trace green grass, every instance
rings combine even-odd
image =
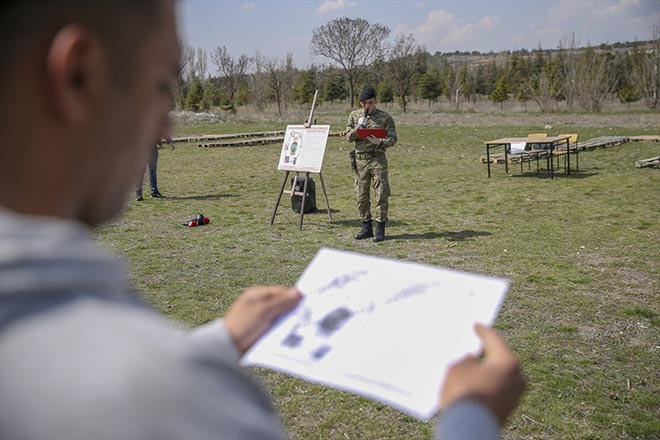
[[[254,284],[293,284],[320,246],[426,263],[508,278],[512,284],[496,325],[521,359],[530,387],[503,433],[505,439],[658,439],[660,430],[660,171],[634,168],[634,161],[658,155],[660,143],[633,143],[579,154],[580,172],[552,179],[524,172],[514,165],[506,176],[502,165],[494,166],[491,180],[486,177],[486,166],[480,162],[486,140],[538,131],[538,126],[475,127],[398,125],[399,144],[388,152],[392,191],[387,240],[379,244],[351,239],[359,227],[348,153],[350,146],[342,138],[330,137],[322,169],[334,220],[329,220],[317,175],[317,213],[305,215],[302,232],[286,195],[281,202],[273,227],[268,224],[284,173],[276,171],[281,146],[205,149],[179,143],[174,151],[160,150],[159,187],[166,200],[131,201],[124,215],[97,231],[101,242],[128,259],[133,281],[152,305],[185,325],[197,325],[222,314],[243,289]],[[265,370],[253,370],[271,394],[292,439],[427,439],[432,437],[433,423],[421,423],[382,404]],[[180,127],[177,134],[207,134],[284,129],[281,123],[238,123]],[[657,129],[570,127],[583,140],[602,135],[657,134]],[[211,218],[210,226],[189,229],[179,224],[200,212]],[[346,115],[332,116],[332,130],[341,129]],[[438,338],[429,337],[429,344],[437,343]]]

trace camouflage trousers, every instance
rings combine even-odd
[[[373,186],[375,207],[373,219],[379,222],[386,223],[388,214],[390,189],[388,178],[388,163],[384,153],[356,153],[356,160],[357,169],[355,175],[355,185],[356,189],[358,210],[361,222],[371,221],[372,219],[370,196],[370,187]]]

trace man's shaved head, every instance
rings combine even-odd
[[[8,0],[0,2],[0,107],[0,128],[5,140],[0,146],[0,206],[22,213],[76,219],[91,225],[98,224],[121,212],[127,195],[143,171],[149,151],[171,106],[170,85],[178,71],[180,51],[176,31],[176,20],[173,0],[60,0],[54,1]]]
[[[49,42],[60,28],[67,23],[76,23],[94,33],[109,50],[115,61],[114,65],[118,80],[129,75],[135,53],[131,50],[138,34],[148,31],[160,21],[164,2],[160,0],[60,0],[54,1],[32,0],[2,0],[0,4],[0,76],[0,91],[4,86],[7,73],[16,59],[29,44],[39,44],[45,51]]]

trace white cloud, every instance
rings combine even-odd
[[[660,18],[658,7],[658,0],[560,0],[556,3],[548,2],[543,11],[536,16],[536,25],[530,28],[530,32],[534,32],[545,47],[553,47],[574,35],[576,45],[596,44],[630,40],[638,37],[643,39],[652,30],[653,23],[657,23]]]
[[[602,8],[594,8],[591,16],[596,19],[615,17],[619,17],[624,14],[628,10],[638,7],[641,3],[640,0],[620,0],[616,3],[611,4],[606,7]]]
[[[451,28],[446,36],[440,40],[440,45],[443,47],[454,47],[458,48],[465,43],[476,38],[477,26],[473,23],[468,23],[462,26],[455,26]]]
[[[587,18],[589,14],[603,5],[603,2],[565,0],[561,0],[557,3],[548,3],[545,14],[545,22],[552,22],[557,21],[564,22],[568,22],[583,21]]]
[[[555,4],[548,4],[546,15],[546,21],[551,22],[556,20],[567,21],[573,23],[584,22],[590,20],[601,20],[613,18],[620,19],[632,13],[639,13],[645,6],[654,2],[657,4],[657,0],[645,0],[644,4],[641,0],[610,0],[606,1],[600,0],[584,0],[580,1],[570,0],[561,0]]]
[[[394,27],[393,34],[394,35],[407,35],[414,32],[410,29],[410,27],[405,24],[398,24]]]
[[[537,34],[544,36],[553,36],[551,35],[559,36],[562,34],[562,30],[560,27],[552,25],[548,25],[546,26],[541,28],[537,30]]]
[[[339,0],[325,0],[317,9],[317,13],[322,15],[327,13],[332,12],[338,11],[347,7],[352,7],[356,5],[355,1]]]
[[[440,9],[442,10],[432,10],[427,16],[426,21],[417,28],[417,32],[422,35],[430,36],[438,33],[442,31],[443,27],[449,26],[456,21],[454,14],[448,11]]]
[[[455,15],[451,12],[446,10],[441,9],[431,11],[427,16],[426,22],[422,24],[422,28],[423,27],[431,28],[440,25],[446,25],[452,23],[456,21]]]
[[[441,9],[430,11],[424,22],[416,28],[416,37],[421,42],[432,52],[439,49],[460,49],[465,46],[469,42],[477,41],[483,38],[496,28],[499,21],[499,16],[485,16],[474,22],[463,23],[451,12]]]
[[[511,40],[515,45],[523,47],[528,46],[531,40],[530,39],[529,35],[525,34],[518,34],[514,36],[513,36]]]
[[[256,4],[252,2],[246,2],[248,3],[244,3],[241,5],[241,9],[246,10],[251,10],[256,8]]]
[[[499,20],[499,16],[486,16],[479,20],[478,24],[478,28],[485,30],[489,30],[494,29],[496,25]]]

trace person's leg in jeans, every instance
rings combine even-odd
[[[151,156],[148,162],[148,169],[150,188],[152,197],[163,198],[164,196],[159,192],[157,182],[157,170],[158,154],[158,149],[156,145],[154,145]]]
[[[137,201],[141,201],[143,200],[142,189],[142,185],[143,177],[145,176],[141,176],[141,178],[139,182],[136,186],[135,189],[136,197]]]

